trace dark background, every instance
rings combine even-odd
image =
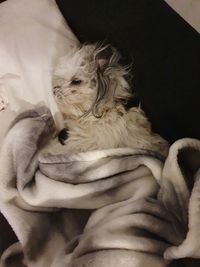
[[[199,104],[200,94],[200,41],[199,34],[162,0],[100,0],[102,1],[88,0],[81,1],[79,0],[56,0],[59,6],[70,26],[81,42],[89,41],[90,42],[105,40],[118,48],[122,55],[125,63],[132,62],[133,87],[138,96],[147,115],[152,123],[154,129],[171,142],[183,137],[193,137],[200,138],[200,127],[199,118],[200,108]]]

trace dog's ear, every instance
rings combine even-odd
[[[109,45],[107,45],[103,47],[97,47],[96,51],[95,60],[97,70],[100,70],[101,72],[105,71],[109,64],[111,58],[113,54],[113,48]]]
[[[116,49],[109,45],[102,47],[95,46],[94,55],[93,59],[95,60],[96,71],[97,77],[97,89],[96,98],[90,109],[89,109],[87,113],[88,115],[91,111],[96,118],[102,117],[104,108],[103,109],[104,103],[109,103],[109,105],[115,105],[115,103],[120,102],[124,104],[131,95],[128,91],[129,87],[124,77],[127,73],[126,69],[121,66],[119,60],[120,62],[120,54]]]
[[[96,59],[96,64],[97,70],[104,71],[106,68],[108,64],[108,59],[102,58],[98,58],[100,59]]]

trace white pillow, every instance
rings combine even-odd
[[[51,85],[52,73],[56,60],[68,52],[72,47],[79,45],[78,41],[66,23],[57,6],[54,0],[8,0],[0,4],[0,94],[9,105],[10,109],[14,111],[18,111],[27,108],[27,103],[33,104],[44,103],[49,107],[55,119],[58,128],[62,127],[62,120],[53,97]]]

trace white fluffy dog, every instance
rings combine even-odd
[[[158,135],[152,132],[150,124],[141,109],[134,107],[126,110],[125,104],[131,96],[131,92],[128,84],[125,78],[127,74],[127,69],[120,65],[119,61],[120,57],[118,52],[110,46],[100,47],[96,45],[82,45],[79,49],[73,50],[67,55],[60,59],[54,73],[53,80],[53,92],[58,106],[64,117],[66,129],[60,136],[61,142],[66,145],[66,151],[70,153],[84,152],[99,149],[117,148],[121,147],[142,148],[159,152],[165,156],[168,149],[168,143]]]

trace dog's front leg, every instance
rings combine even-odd
[[[68,133],[68,129],[66,128],[64,128],[59,132],[58,137],[59,142],[63,145],[65,145],[65,140],[67,140],[69,134]]]

